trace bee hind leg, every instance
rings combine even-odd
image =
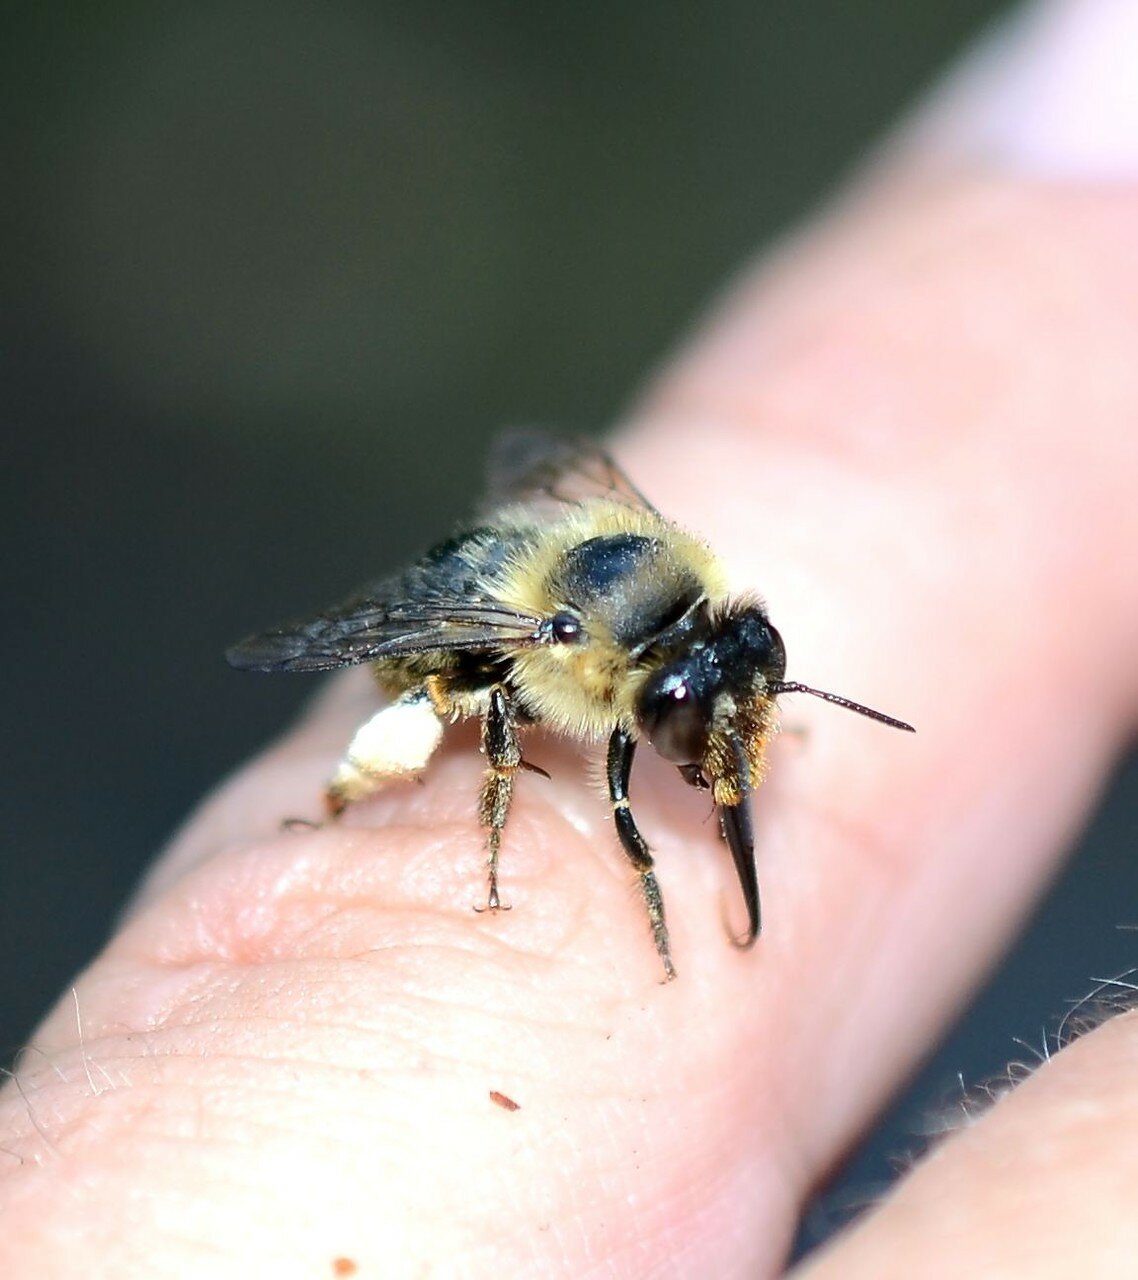
[[[480,821],[487,830],[487,847],[488,895],[486,909],[493,911],[502,909],[498,886],[498,867],[501,836],[507,820],[517,770],[523,766],[516,724],[516,717],[507,689],[500,683],[490,688],[487,708],[482,726],[482,748],[487,758],[488,766],[484,777],[479,806]]]
[[[389,782],[415,776],[423,770],[441,740],[444,725],[426,689],[415,689],[374,715],[357,730],[325,793],[325,805],[330,816],[338,817],[349,804],[367,797]]]

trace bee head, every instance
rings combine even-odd
[[[739,715],[780,682],[785,672],[785,650],[781,638],[759,605],[737,605],[707,619],[706,627],[651,675],[639,693],[636,710],[639,727],[661,757],[680,766],[704,767],[714,739],[732,731]]]
[[[773,698],[785,672],[785,650],[781,638],[759,604],[740,602],[707,616],[705,624],[655,670],[641,689],[636,708],[639,728],[662,757],[678,766],[686,782],[711,791],[718,808],[722,834],[730,849],[743,892],[749,924],[738,943],[749,947],[760,930],[760,907],[748,797],[757,778],[765,742],[773,727]]]
[[[748,927],[737,943],[749,947],[760,930],[760,906],[748,796],[760,779],[766,743],[774,729],[775,699],[784,693],[807,693],[899,729],[912,731],[912,726],[840,696],[785,680],[786,656],[782,639],[758,603],[738,602],[712,614],[656,667],[639,692],[635,711],[639,728],[662,757],[678,766],[683,778],[692,785],[710,789],[718,809],[721,831],[735,863],[748,913]]]

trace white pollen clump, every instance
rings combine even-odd
[[[349,746],[345,763],[372,777],[397,777],[420,772],[426,765],[442,738],[443,726],[429,699],[420,692],[400,699],[375,715],[359,728]]]

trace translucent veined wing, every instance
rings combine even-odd
[[[362,595],[339,608],[247,638],[227,651],[227,661],[237,669],[264,671],[319,671],[435,651],[510,650],[541,642],[542,619],[493,602],[438,599],[420,602],[384,598],[380,595]],[[402,588],[400,579],[393,579],[391,586]]]
[[[493,510],[509,504],[545,500],[558,504],[578,504],[588,499],[600,497],[657,513],[656,509],[608,454],[595,442],[582,439],[569,439],[533,430],[518,430],[501,433],[492,444],[488,461],[486,510]]]
[[[496,529],[492,521],[433,549],[402,573],[363,589],[345,603],[307,618],[249,637],[227,651],[228,662],[239,669],[267,671],[318,671],[436,651],[508,651],[544,642],[546,619],[526,613],[493,598],[493,582],[509,558],[537,537],[542,520],[536,509],[533,528]],[[604,450],[591,441],[566,439],[535,431],[514,431],[498,437],[489,458],[489,508],[519,503],[550,506],[550,515],[597,496],[655,513],[650,503]]]

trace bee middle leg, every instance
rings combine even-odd
[[[488,892],[487,909],[495,911],[501,908],[498,885],[498,869],[501,838],[507,819],[512,796],[515,774],[523,764],[517,732],[517,718],[505,685],[497,684],[490,689],[488,705],[482,726],[482,745],[488,764],[483,783],[479,807],[480,822],[488,831]]]
[[[635,822],[630,806],[628,791],[632,763],[637,743],[624,729],[618,727],[611,736],[608,749],[606,773],[615,826],[624,851],[639,874],[656,948],[663,964],[666,981],[675,978],[676,972],[671,958],[669,937],[665,919],[663,900],[648,847]]]

